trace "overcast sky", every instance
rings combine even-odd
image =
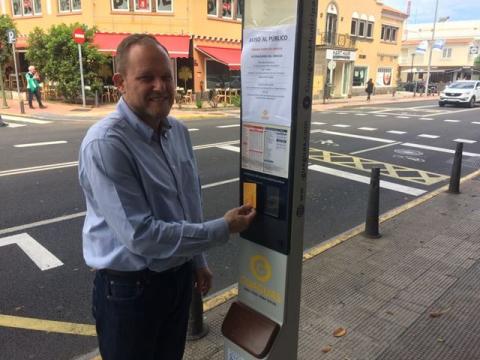
[[[480,0],[439,0],[439,6],[438,17],[450,16],[450,21],[467,20],[480,20]],[[435,6],[436,0],[412,0],[411,15],[408,21],[411,24],[433,22],[434,18]],[[384,4],[406,12],[407,6],[407,0],[384,0]]]

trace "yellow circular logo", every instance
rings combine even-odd
[[[266,257],[261,255],[256,255],[251,257],[250,262],[250,270],[251,272],[257,280],[264,283],[270,280],[272,276],[272,267],[270,263]]]

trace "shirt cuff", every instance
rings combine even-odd
[[[208,265],[204,253],[200,253],[202,254],[196,255],[193,258],[193,266],[195,270],[208,267]]]
[[[208,221],[204,223],[206,228],[208,232],[208,238],[212,240],[215,243],[225,243],[228,241],[230,234],[228,225],[225,219],[223,217],[214,220]]]

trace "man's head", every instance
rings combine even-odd
[[[173,104],[175,91],[172,71],[169,56],[167,51],[153,36],[145,34],[135,34],[127,37],[120,43],[117,49],[116,63],[118,72],[114,74],[113,79],[114,83],[121,93],[124,100],[141,119],[149,122],[165,118],[168,114]]]
[[[28,67],[28,70],[30,73],[34,73],[35,71],[35,66],[32,65]]]

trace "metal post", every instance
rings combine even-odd
[[[460,192],[460,185],[461,169],[462,157],[463,147],[463,143],[457,143],[456,149],[454,157],[448,192],[454,194],[459,194]]]
[[[79,60],[80,67],[81,83],[82,97],[82,101],[83,107],[86,107],[85,94],[84,80],[83,73],[82,57],[81,44],[78,44]]]
[[[16,77],[17,87],[17,92],[19,101],[20,109],[21,113],[24,114],[25,112],[23,100],[20,93],[20,89],[18,71],[17,62],[17,58],[16,54],[15,45],[16,44],[12,43],[13,56],[14,60],[15,73]]]
[[[202,297],[198,290],[194,286],[192,289],[192,298],[190,306],[190,313],[188,325],[187,340],[191,341],[198,340],[202,338],[208,334],[209,330],[208,325],[203,323],[203,304]]]
[[[0,65],[0,90],[2,94],[2,108],[5,109],[9,108],[6,100],[5,87],[5,85],[3,77],[3,67],[4,66]],[[1,123],[0,121],[0,125],[1,127]]]
[[[429,48],[429,58],[427,71],[427,75],[425,85],[425,95],[429,96],[428,95],[428,88],[430,79],[430,75],[432,56],[432,51],[434,43],[435,37],[435,33],[437,18],[438,10],[439,0],[436,0],[436,5],[434,18],[431,42]]]
[[[412,59],[411,64],[411,72],[410,70],[411,78],[412,83],[414,80],[413,71],[413,67],[414,63],[415,53],[412,53],[411,55]]]
[[[380,174],[380,168],[371,168],[371,176],[369,197],[364,236],[371,238],[379,238],[382,236],[379,232],[379,206]]]

